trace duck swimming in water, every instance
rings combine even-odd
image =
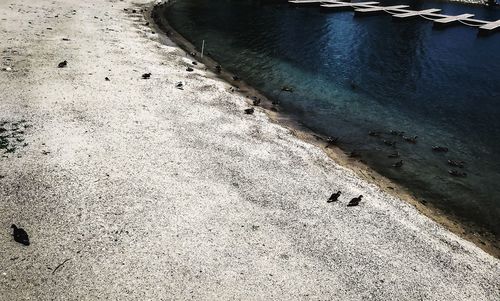
[[[438,152],[448,152],[448,148],[447,147],[437,146],[433,146],[432,149],[433,151]]]
[[[24,229],[20,228],[19,229],[16,225],[12,224],[11,227],[15,231],[13,232],[14,240],[17,242],[22,244],[26,246],[28,246],[30,245],[29,238],[27,233]]]
[[[381,132],[377,131],[369,131],[368,135],[374,137],[379,137],[381,136]]]
[[[361,154],[355,150],[354,150],[350,152],[349,155],[350,158],[357,158],[361,157]]]
[[[363,195],[361,195],[352,199],[351,200],[348,204],[347,206],[349,207],[352,206],[358,206],[361,201],[361,200],[363,197]]]
[[[388,132],[392,135],[397,136],[403,136],[405,132],[403,131],[390,130],[392,131]]]
[[[403,165],[403,160],[401,160],[392,165],[393,167],[398,168],[402,167]]]
[[[458,177],[465,177],[468,175],[464,172],[463,172],[455,170],[449,170],[448,173],[453,176]]]
[[[383,143],[386,145],[394,147],[396,146],[396,142],[395,141],[383,140]]]
[[[414,144],[418,141],[417,140],[418,136],[411,137],[405,136],[403,136],[403,139],[408,142]]]
[[[448,165],[455,167],[464,168],[464,163],[466,162],[462,161],[449,160],[447,161]]]
[[[337,192],[332,194],[328,200],[327,202],[330,203],[330,202],[334,202],[338,201],[339,196],[341,195],[341,191],[337,191]]]
[[[338,144],[338,143],[340,139],[339,137],[328,137],[327,140],[328,145],[331,146],[329,145],[334,145]]]
[[[399,152],[395,152],[393,153],[388,155],[388,158],[399,158],[400,156]]]

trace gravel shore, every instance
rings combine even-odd
[[[242,113],[251,106],[242,95],[232,92],[230,86],[171,43],[161,44],[159,35],[146,25],[142,10],[151,6],[149,1],[6,0],[0,2],[0,133],[2,137],[0,167],[0,300],[365,300],[500,300],[500,261],[432,221],[406,202],[390,195],[328,158],[320,148],[298,139],[290,131],[271,120],[259,106],[252,115]],[[29,233],[31,245],[27,247],[13,241],[10,226],[14,223]],[[358,207],[346,207],[350,199],[359,195],[365,196]],[[338,203],[325,202],[335,190],[343,191]],[[66,68],[58,68],[59,62],[68,61]],[[152,73],[149,79],[142,79],[143,73]],[[175,86],[182,81],[182,90]]]

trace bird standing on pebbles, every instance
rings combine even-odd
[[[332,194],[328,200],[327,202],[330,203],[330,202],[334,202],[338,201],[339,196],[341,195],[341,191],[337,191],[337,192]]]
[[[65,59],[64,61],[59,63],[58,66],[58,68],[65,68],[67,66],[67,62]]]
[[[30,245],[29,238],[27,233],[24,229],[20,228],[19,229],[16,225],[12,224],[11,227],[15,231],[13,232],[14,240],[17,242],[22,244],[26,246],[28,246]]]
[[[358,206],[361,201],[361,200],[363,197],[363,195],[361,195],[357,197],[352,199],[351,200],[348,204],[347,206]]]

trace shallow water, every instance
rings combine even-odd
[[[287,4],[275,5],[260,5],[259,1],[203,0],[183,0],[175,3],[166,14],[173,28],[199,47],[203,38],[206,42],[206,50],[214,59],[271,98],[279,100],[280,109],[316,132],[341,138],[340,147],[348,151],[357,150],[368,164],[382,174],[409,188],[420,197],[466,222],[485,227],[498,237],[500,233],[500,121],[500,33],[487,37],[477,37],[477,29],[461,26],[434,31],[431,23],[426,21],[392,22],[388,15],[369,17],[354,17],[352,12],[322,14],[318,8],[290,8]],[[414,8],[442,8],[445,14],[474,13],[478,19],[494,20],[500,19],[500,10],[430,1],[411,1]],[[416,144],[408,143],[400,137],[389,134],[390,130],[404,131],[409,136],[418,136]],[[447,159],[466,161],[464,169],[454,168],[447,165]],[[451,168],[468,173],[466,178],[452,177],[447,173]],[[449,153],[435,153],[431,149],[435,144],[449,147]],[[383,131],[382,137],[370,137],[368,131]],[[401,154],[400,159],[392,159],[387,156],[396,150]],[[294,93],[280,91],[283,85],[294,87]],[[401,159],[405,160],[402,168],[395,168],[391,165]],[[395,147],[384,145],[383,139],[397,142]],[[385,1],[384,4],[404,4],[404,1]]]

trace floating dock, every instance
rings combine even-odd
[[[427,10],[413,11],[395,14],[391,16],[397,20],[397,19],[401,19],[416,18],[421,16],[419,15],[424,15],[432,13],[435,13],[440,11],[440,9],[425,9]]]
[[[358,2],[354,3],[331,3],[327,4],[323,3],[320,6],[321,9],[326,10],[335,10],[339,11],[344,10],[349,10],[353,8],[354,7],[358,7],[360,8],[369,6],[379,4],[379,2]]]
[[[354,2],[331,0],[289,0],[289,4],[293,6],[320,6],[321,10],[336,12],[334,11],[353,10],[356,16],[385,14],[384,13],[392,15],[393,19],[400,21],[417,18],[422,18],[433,22],[435,28],[441,28],[456,24],[461,24],[478,28],[480,34],[487,34],[495,32],[500,29],[500,20],[494,21],[486,21],[477,19],[473,19],[474,15],[472,14],[451,15],[439,14],[440,10],[435,8],[420,10],[414,10],[408,9],[408,5],[379,6],[379,2]]]

